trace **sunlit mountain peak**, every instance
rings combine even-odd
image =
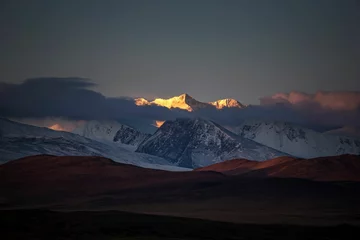
[[[218,109],[229,108],[242,108],[246,106],[242,104],[238,101],[234,99],[228,98],[224,99],[222,99],[212,102],[210,102],[208,103],[214,106]]]
[[[138,98],[134,99],[136,105],[139,106],[150,105],[151,103],[149,101],[144,98]]]
[[[179,99],[185,99],[183,100],[190,99],[195,99],[193,98],[189,95],[186,93],[184,93],[178,96]]]
[[[163,125],[165,121],[160,120],[156,120],[154,124],[153,125],[158,128],[159,128]]]
[[[171,109],[176,108],[185,110],[190,112],[201,109],[206,108],[215,108],[219,109],[226,108],[241,108],[246,107],[236,100],[231,98],[223,99],[212,102],[207,103],[198,101],[185,92],[183,94],[166,99],[162,98],[157,98],[152,101],[149,101],[144,98],[138,98],[134,99],[136,105],[141,106],[149,105],[153,105],[165,107]]]
[[[183,109],[189,111],[193,111],[193,110],[189,104],[187,104],[187,101],[189,98],[187,94],[182,94],[178,96],[177,96],[167,99],[157,98],[153,101],[151,102],[153,103],[160,106],[166,107],[170,109],[172,108],[176,108]]]

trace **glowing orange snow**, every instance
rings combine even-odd
[[[162,126],[165,121],[156,120],[154,126],[156,126],[158,128]]]
[[[237,108],[241,108],[243,107],[237,100],[233,99],[223,99],[212,102],[210,102],[208,103],[214,106],[218,109],[227,108],[232,108],[236,107]]]
[[[67,130],[58,124],[55,124],[49,127],[47,128],[49,128],[56,131],[65,131]]]
[[[138,98],[136,99],[135,100],[135,104],[138,106],[150,105],[150,102],[143,98]]]
[[[186,110],[191,112],[193,109],[187,104],[186,99],[187,95],[186,94],[182,94],[182,95],[174,97],[167,99],[158,98],[153,101],[152,103],[156,104],[156,105],[165,107],[170,109],[173,108],[177,108]]]
[[[165,107],[171,109],[176,108],[185,110],[191,112],[199,109],[211,107],[216,107],[217,109],[228,108],[240,108],[245,107],[241,103],[234,99],[223,99],[212,102],[207,103],[198,101],[193,98],[187,94],[181,94],[181,95],[170,98],[169,99],[157,98],[152,101],[149,101],[144,98],[138,98],[134,99],[136,105],[138,106],[153,105]]]

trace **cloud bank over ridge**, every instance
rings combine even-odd
[[[319,92],[312,94],[298,92],[280,93],[267,97],[260,98],[260,105],[251,105],[241,109],[236,108],[220,109],[202,109],[193,112],[189,112],[179,109],[169,109],[157,106],[137,106],[132,98],[123,97],[109,98],[91,89],[95,84],[88,79],[78,78],[54,78],[40,78],[28,79],[19,84],[0,83],[0,116],[11,118],[41,118],[46,119],[61,118],[73,120],[117,120],[133,122],[137,119],[153,124],[155,120],[161,121],[184,117],[203,117],[225,125],[235,125],[246,119],[257,119],[287,121],[304,125],[343,126],[348,125],[359,126],[360,112],[360,92],[349,91]]]
[[[310,94],[299,92],[294,91],[289,93],[279,93],[269,97],[264,97],[260,99],[262,105],[281,103],[285,103],[293,105],[311,105],[323,108],[323,109],[341,111],[360,110],[360,92],[350,91],[331,91],[333,92],[325,91],[319,91],[314,94]]]

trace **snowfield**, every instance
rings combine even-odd
[[[263,121],[247,121],[234,129],[235,133],[243,137],[294,156],[304,158],[312,158],[324,156],[330,156],[346,154],[360,154],[360,139],[354,137],[340,136],[317,132],[291,123]]]
[[[124,145],[120,145],[116,143],[106,143],[97,141],[68,132],[56,131],[46,128],[33,126],[19,123],[4,119],[0,119],[0,163],[31,155],[46,154],[61,156],[71,155],[74,156],[101,156],[106,157],[118,162],[125,163],[148,168],[161,169],[173,171],[186,171],[192,169],[181,168],[176,166],[163,158],[140,153],[133,152],[134,148],[130,148]]]

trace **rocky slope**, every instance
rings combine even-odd
[[[136,146],[144,140],[150,136],[150,134],[143,133],[135,129],[125,125],[119,123],[115,121],[98,121],[92,120],[94,121],[88,121],[79,127],[73,130],[72,132],[88,138],[99,141],[112,142]]]
[[[60,131],[56,131],[43,127],[39,127],[23,124],[0,118],[0,163],[7,162],[18,158],[23,157],[41,154],[49,154],[59,156],[101,156],[110,158],[118,162],[127,163],[145,167],[173,170],[187,170],[182,168],[178,168],[168,161],[162,158],[139,153],[135,153],[127,148],[118,145],[118,144],[96,141],[92,139],[83,137],[79,135],[67,132]]]
[[[178,119],[174,121],[166,121],[158,130],[155,134],[140,144],[136,151],[162,157],[168,159],[178,166],[194,168],[202,166],[206,166],[221,161],[239,157],[261,161],[278,156],[287,155],[280,152],[252,141],[238,136],[226,130],[213,122],[197,118],[199,119]]]
[[[360,154],[360,139],[356,138],[320,133],[291,123],[264,121],[247,121],[242,124],[233,130],[235,133],[243,137],[294,156],[304,158],[311,158],[325,156],[329,156],[347,154]]]

